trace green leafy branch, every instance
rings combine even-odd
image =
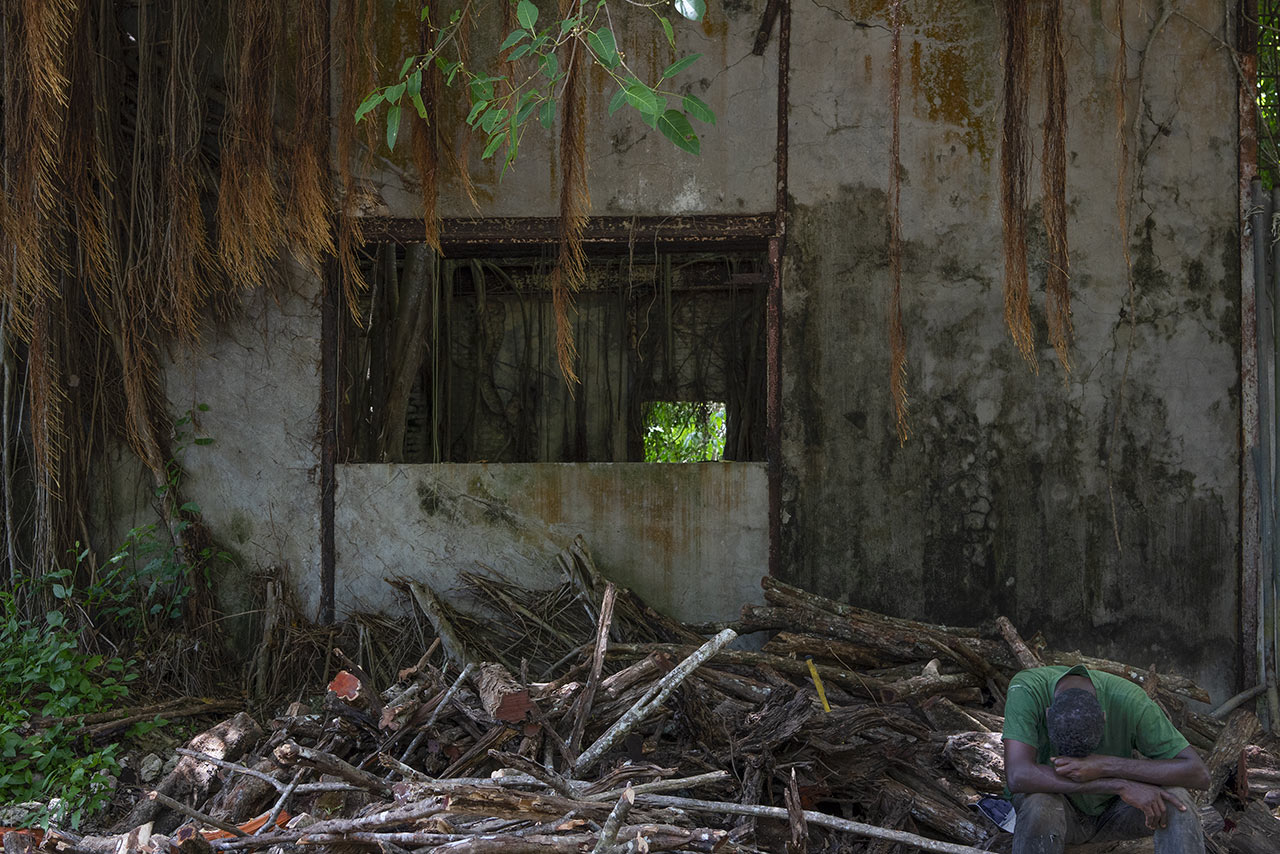
[[[373,90],[354,112],[357,124],[383,104],[387,105],[385,142],[394,151],[407,101],[423,120],[432,120],[422,96],[423,74],[434,63],[446,86],[463,85],[470,101],[466,124],[486,135],[487,141],[482,157],[488,159],[506,145],[502,173],[515,161],[523,135],[534,115],[546,130],[554,126],[557,102],[566,74],[557,58],[565,51],[582,50],[611,77],[618,88],[609,105],[610,116],[626,106],[636,109],[643,121],[678,147],[695,155],[700,153],[700,141],[690,119],[715,125],[716,115],[706,103],[692,94],[682,95],[668,88],[668,82],[695,63],[702,54],[685,55],[667,67],[653,86],[643,81],[628,65],[625,56],[618,48],[607,0],[597,0],[589,15],[584,2],[579,4],[577,13],[539,26],[540,10],[529,0],[516,0],[517,28],[508,33],[496,51],[505,63],[533,62],[535,70],[521,78],[471,70],[457,52],[458,34],[468,9],[455,10],[446,24],[437,27],[430,22],[430,6],[422,8],[421,17],[435,33],[433,48],[403,60],[397,82]],[[705,0],[662,0],[654,4],[634,3],[650,9],[661,24],[669,45],[676,46],[674,27],[657,9],[670,5],[682,17],[698,22],[705,14]]]

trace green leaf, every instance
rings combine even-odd
[[[470,112],[467,117],[466,122],[469,126],[473,126],[476,119],[487,106],[488,102],[484,100],[478,100],[474,103]]]
[[[403,78],[414,61],[415,57],[411,55],[405,59],[400,70],[398,77]]]
[[[673,109],[669,109],[662,114],[658,121],[658,129],[672,142],[678,147],[696,155],[700,154],[700,142],[690,123],[683,113]]]
[[[675,35],[671,24],[666,17],[659,15],[658,17],[670,46],[675,47]]]
[[[411,102],[422,119],[428,120],[428,113],[420,94],[414,93],[410,95]]]
[[[482,155],[482,159],[487,159],[494,153],[501,144],[505,138],[505,134],[497,134],[491,138]]]
[[[626,90],[620,88],[610,101],[608,108],[609,115],[612,115],[626,103]]]
[[[517,126],[524,123],[538,105],[535,94],[530,92],[522,96],[520,104],[516,112],[514,123]]]
[[[394,150],[395,145],[399,130],[401,114],[401,108],[398,104],[393,106],[388,110],[387,123],[386,140],[389,149]]]
[[[691,21],[701,21],[705,14],[706,8],[704,0],[673,0],[674,6],[677,12],[682,16]]]
[[[670,78],[687,68],[700,58],[703,54],[693,54],[679,60],[666,68],[662,73],[661,78],[666,79]]]
[[[536,6],[528,0],[520,0],[517,7],[517,19],[521,26],[528,30],[532,31],[535,27],[539,12]]]
[[[210,411],[210,406],[206,403],[199,403],[196,408],[198,411],[205,412]]]
[[[544,129],[550,129],[553,127],[555,118],[555,101],[551,99],[544,100],[539,110],[539,119],[540,123]]]
[[[386,91],[386,100],[393,103],[397,103],[407,87],[405,82],[400,83],[390,87]]]
[[[581,23],[581,19],[578,17],[572,17],[561,21],[561,28],[560,35],[562,39],[567,34],[575,27]]]
[[[415,95],[420,93],[422,77],[421,69],[416,69],[409,77],[406,81],[406,90],[411,98]]]
[[[555,80],[559,72],[558,59],[555,53],[548,53],[543,56],[540,62],[540,69],[542,74],[550,80]]]
[[[684,96],[683,103],[684,109],[688,114],[702,122],[714,125],[716,122],[716,116],[709,106],[704,102],[692,94]]]
[[[660,115],[665,108],[665,99],[661,98],[654,90],[639,80],[633,78],[624,84],[623,90],[627,101],[643,114],[650,115]]]
[[[357,109],[355,113],[355,120],[357,123],[362,120],[365,115],[381,103],[385,96],[383,91],[376,91],[367,96]]]
[[[499,48],[499,52],[506,50],[517,44],[528,35],[525,30],[514,30],[508,35]]]
[[[522,58],[526,55],[533,49],[531,45],[526,44],[519,47],[510,55],[509,60],[514,61]]]
[[[487,133],[493,133],[497,128],[506,118],[508,114],[508,110],[494,107],[486,112],[481,122],[481,128]]]
[[[608,27],[601,27],[596,31],[587,33],[586,38],[589,46],[601,64],[612,71],[620,62],[620,58],[617,52],[615,36]]]

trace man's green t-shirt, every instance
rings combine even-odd
[[[1021,671],[1012,679],[1007,693],[1003,737],[1037,747],[1037,764],[1048,764],[1052,754],[1044,715],[1052,701],[1058,681],[1067,674],[1087,676],[1092,682],[1104,714],[1104,735],[1097,754],[1132,758],[1135,752],[1148,759],[1171,759],[1188,746],[1187,740],[1179,733],[1156,703],[1149,698],[1140,686],[1122,677],[1078,666],[1048,666]],[[1115,795],[1069,795],[1073,804],[1085,814],[1096,815],[1104,811]]]

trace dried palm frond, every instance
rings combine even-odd
[[[550,278],[556,327],[556,355],[561,372],[571,389],[579,382],[576,372],[577,351],[571,325],[575,294],[585,280],[586,258],[582,245],[582,235],[587,223],[590,205],[585,146],[585,124],[584,47],[571,39],[567,46],[569,56],[563,65],[566,75],[561,103],[562,113],[559,149],[559,164],[561,169],[559,240],[557,263]]]
[[[1005,269],[1004,292],[1004,316],[1016,347],[1032,368],[1036,370],[1034,330],[1030,316],[1026,234],[1029,149],[1027,128],[1029,71],[1028,47],[1029,15],[1027,4],[1014,0],[1005,0],[1002,9],[1002,21],[1004,52],[1004,73],[1000,175]]]
[[[890,386],[894,409],[896,430],[900,443],[904,443],[910,434],[908,415],[908,397],[906,389],[906,346],[901,307],[901,238],[900,195],[901,187],[900,164],[901,44],[902,12],[902,0],[894,0],[891,10],[893,40],[891,52],[891,102],[892,124],[888,204],[889,234],[889,259],[891,283],[891,296],[889,312],[889,335],[891,354]]]
[[[1046,309],[1050,341],[1065,372],[1070,372],[1069,354],[1072,332],[1069,280],[1069,255],[1067,233],[1066,176],[1067,167],[1066,150],[1066,74],[1062,25],[1062,0],[1046,0],[1043,42],[1046,110],[1043,129],[1042,179],[1043,215],[1048,247],[1046,282]]]

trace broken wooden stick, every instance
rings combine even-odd
[[[996,621],[997,627],[1012,651],[1020,666],[1024,669],[1030,669],[1043,666],[1038,657],[1023,640],[1011,621],[1006,616],[999,616]]]
[[[249,835],[234,825],[222,821],[184,804],[158,791],[149,791],[145,797],[149,800],[156,801],[163,806],[169,809],[180,813],[201,823],[230,833],[234,836],[243,837]]]
[[[577,753],[581,746],[581,742],[601,678],[617,592],[614,584],[609,582],[603,594],[597,627],[596,642],[587,683],[577,700],[575,707],[576,716],[572,731],[567,743],[571,751]]]
[[[885,839],[939,854],[989,854],[979,848],[936,840],[914,834],[847,820],[815,811],[803,810],[803,817],[809,823],[862,836]],[[665,795],[637,795],[637,799],[647,805],[713,813],[743,815],[790,820],[789,812],[784,808],[723,802],[705,801]]]
[[[656,683],[593,744],[579,756],[573,770],[578,774],[589,768],[620,738],[641,722],[654,710],[659,707],[676,687],[701,664],[712,657],[724,646],[738,636],[733,629],[725,629],[703,645]]]
[[[322,773],[337,776],[358,787],[387,796],[391,795],[391,786],[381,778],[353,766],[333,754],[299,745],[295,742],[289,741],[277,747],[273,754],[277,762],[286,767],[292,767],[299,764],[314,768]]]
[[[602,826],[595,845],[591,854],[603,854],[611,848],[617,839],[618,832],[622,824],[635,802],[635,795],[629,786],[622,794]]]

